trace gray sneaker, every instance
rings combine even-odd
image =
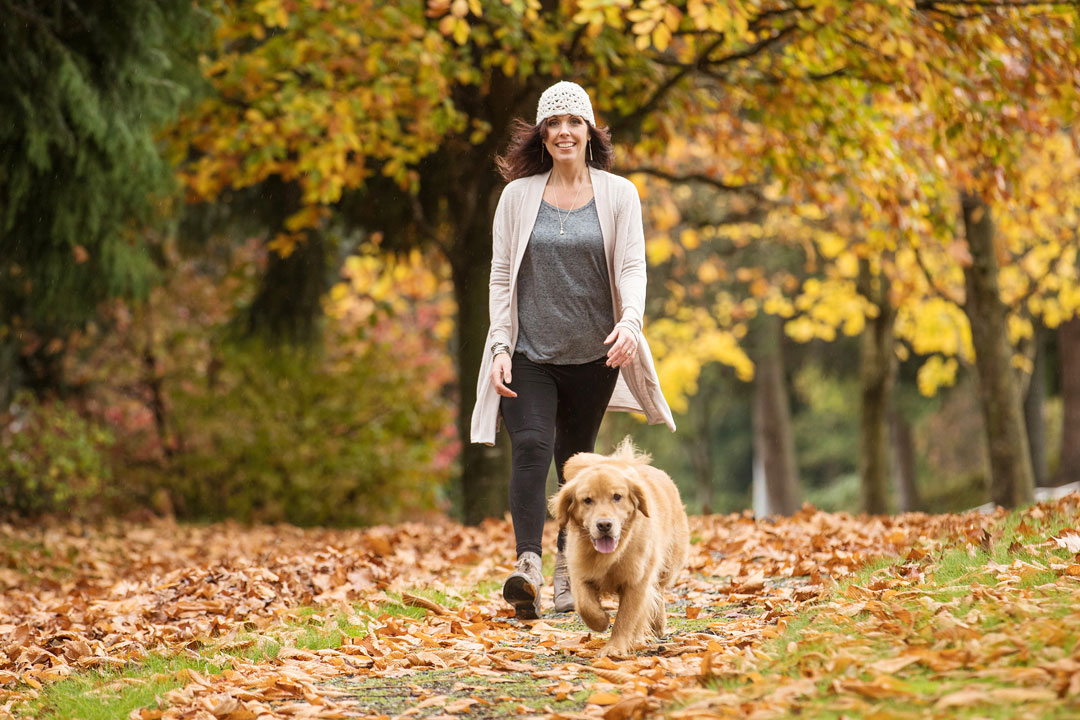
[[[572,595],[566,559],[564,552],[558,552],[556,559],[553,579],[554,595],[554,610],[561,613],[572,612],[575,608],[574,599]]]
[[[515,572],[509,576],[503,587],[503,595],[505,600],[515,607],[517,619],[537,619],[540,615],[540,592],[543,585],[542,565],[540,556],[532,552],[525,552],[518,559],[515,566]]]

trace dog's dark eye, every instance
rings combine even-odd
[[[592,503],[592,499],[588,497],[585,497],[582,502],[587,505],[591,504]]]
[[[613,497],[613,501],[617,502],[621,499],[621,495],[619,494],[614,494]]]

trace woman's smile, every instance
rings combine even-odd
[[[553,157],[572,159],[584,152],[589,132],[587,123],[580,117],[575,115],[552,116],[547,121],[547,133],[546,144]]]

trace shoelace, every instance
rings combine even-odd
[[[534,567],[534,563],[531,562],[529,558],[524,557],[517,560],[515,567],[515,570],[526,574],[530,574],[537,571]]]

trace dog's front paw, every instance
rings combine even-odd
[[[599,607],[594,607],[582,606],[579,611],[579,615],[587,626],[592,630],[596,632],[602,632],[606,631],[609,625],[609,617],[606,611]]]
[[[610,640],[599,652],[599,657],[607,657],[611,656],[620,657],[624,657],[630,655],[631,649],[630,644],[616,640]]]

